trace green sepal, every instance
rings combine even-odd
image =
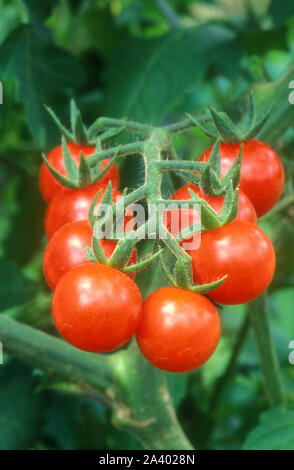
[[[195,127],[199,128],[202,132],[210,138],[214,139],[217,137],[217,133],[212,129],[211,130],[207,127],[202,125],[197,118],[196,118],[188,113],[185,113],[186,116],[192,121],[195,126]]]
[[[95,255],[93,250],[92,250],[86,245],[84,245],[84,248],[86,252],[86,254],[88,261],[93,262],[97,262],[97,259]]]
[[[213,107],[209,107],[210,112],[219,136],[223,142],[238,143],[242,141],[242,137],[240,132],[237,127],[229,118],[226,113],[220,112],[215,111]]]
[[[50,171],[54,176],[59,183],[66,187],[70,189],[76,189],[79,187],[78,186],[67,178],[62,175],[54,169],[48,161],[45,155],[46,154],[42,154],[42,158],[44,162]]]
[[[101,171],[100,169],[101,165],[97,165],[97,169],[92,169],[92,184],[99,181],[107,172],[116,160],[118,157],[120,149],[120,145],[116,150],[115,154],[108,163]]]
[[[130,258],[135,244],[135,239],[125,238],[118,242],[116,247],[109,261],[109,264],[113,267],[120,270],[126,266]]]
[[[95,150],[94,154],[101,152],[103,150],[102,146],[102,142],[101,142],[100,138],[97,138],[95,146]]]
[[[88,217],[89,223],[92,229],[94,228],[95,222],[95,207],[98,199],[101,194],[102,190],[102,189],[103,188],[99,189],[91,204],[89,211],[89,215]]]
[[[212,148],[209,159],[209,165],[212,169],[219,179],[221,179],[221,166],[220,147],[220,139],[218,138]]]
[[[76,105],[75,101],[71,98],[70,105],[70,117],[72,133],[74,137],[74,141],[81,144],[87,144],[89,141],[87,131],[85,126],[80,112]]]
[[[61,122],[55,113],[51,108],[46,105],[44,105],[45,108],[48,113],[49,113],[60,132],[60,133],[66,137],[67,141],[69,141],[73,142],[74,140],[74,136]]]
[[[127,123],[124,124],[124,125],[119,128],[111,128],[103,132],[99,137],[101,142],[105,142],[119,135],[125,130],[127,129]]]
[[[196,285],[190,286],[189,288],[192,292],[201,293],[205,294],[206,293],[216,289],[217,288],[221,286],[226,279],[227,277],[227,275],[224,276],[224,277],[214,282],[208,284]]]
[[[247,133],[249,129],[251,129],[253,125],[256,121],[256,106],[254,96],[255,95],[251,92],[250,92],[247,112],[245,113],[243,118],[240,123],[240,128],[242,133],[245,134]]]
[[[183,258],[179,257],[176,262],[174,270],[174,274],[177,286],[181,288],[185,289],[189,288],[192,284],[193,283],[192,279],[192,275],[191,258],[189,264],[185,262]]]
[[[92,249],[97,261],[101,263],[102,264],[109,264],[109,263],[105,255],[101,245],[100,239],[99,239],[93,235],[92,242]]]
[[[78,179],[79,187],[86,187],[94,183],[94,181],[92,181],[91,172],[91,171],[86,161],[86,159],[82,152],[80,155],[80,162],[78,172]]]
[[[63,160],[68,179],[78,186],[78,168],[75,161],[72,156],[69,150],[64,136],[62,136],[62,148]]]
[[[259,132],[262,129],[269,118],[273,108],[274,104],[273,102],[261,117],[259,120],[256,120],[249,130],[244,136],[242,140],[245,141],[249,140],[256,136]]]
[[[145,256],[138,262],[129,266],[125,266],[122,270],[125,274],[132,272],[141,272],[148,268],[152,266],[157,259],[164,250],[160,248],[160,250],[152,254],[148,254]]]
[[[178,234],[178,235],[176,239],[178,243],[179,243],[184,240],[188,237],[192,237],[195,233],[201,232],[201,226],[200,226],[197,224],[193,224],[186,227]]]
[[[207,195],[213,196],[222,194],[224,190],[223,189],[222,183],[220,179],[213,169],[208,165],[205,170],[201,178],[200,183],[200,188],[203,193]]]
[[[200,185],[200,176],[199,176],[194,173],[188,172],[190,171],[186,171],[182,170],[184,171],[175,171],[175,175],[176,174],[181,177],[188,181],[188,182],[198,186]]]
[[[113,196],[112,183],[113,182],[109,181],[106,189],[100,202],[101,204],[110,205],[112,206],[113,204]]]
[[[234,193],[232,184],[231,184],[226,194],[224,204],[220,214],[220,217],[222,221],[223,225],[225,225],[229,223],[235,219],[237,215],[239,207],[239,189],[236,189],[235,193]]]
[[[225,189],[228,185],[229,185],[231,180],[233,183],[233,187],[236,188],[239,183],[241,175],[241,168],[243,156],[243,144],[241,144],[239,153],[238,154],[231,167],[224,177],[222,181],[222,184]]]
[[[193,201],[195,201],[201,205],[201,223],[204,229],[208,231],[213,230],[220,227],[222,225],[220,220],[216,212],[211,208],[207,202],[202,199],[189,188],[188,190],[190,194]]]

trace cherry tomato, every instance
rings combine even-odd
[[[45,163],[42,163],[40,171],[39,180],[40,189],[43,197],[48,204],[52,199],[63,187],[55,178],[47,167]],[[62,146],[60,145],[47,154],[47,160],[53,167],[56,170],[64,176],[67,176],[63,159]],[[74,143],[68,143],[67,145],[69,150],[77,165],[79,164],[80,158],[81,151],[86,158],[95,152],[95,146],[81,145]],[[112,181],[112,185],[117,188],[119,185],[119,173],[116,165],[114,162],[105,175],[99,181],[100,184],[106,184],[110,181]],[[109,159],[106,159],[101,162],[101,169],[105,168],[109,162]]]
[[[75,267],[89,262],[86,255],[85,245],[91,248],[92,244],[92,230],[87,220],[82,220],[63,225],[52,237],[47,246],[44,256],[43,267],[45,276],[49,286],[54,290],[58,283],[65,273]],[[108,260],[111,256],[118,242],[110,240],[102,239],[100,242],[105,255]],[[128,265],[137,263],[137,253],[135,247],[129,260]],[[132,278],[136,277],[133,272],[128,275]]]
[[[194,282],[200,284],[206,284],[217,280],[226,275],[228,276],[221,286],[213,291],[208,293],[209,297],[218,302],[225,304],[239,304],[251,301],[262,293],[269,285],[273,277],[275,269],[275,254],[274,249],[268,237],[258,226],[242,221],[234,221],[216,230],[206,232],[202,234],[200,248],[188,252],[192,258]]]
[[[219,315],[215,307],[205,296],[175,287],[164,287],[151,294],[145,301],[143,305],[143,313],[136,334],[137,343],[142,353],[146,359],[158,368],[172,372],[185,372],[197,368],[207,361],[216,349],[220,338],[221,326]]]
[[[251,140],[243,143],[243,157],[241,171],[240,188],[249,198],[254,206],[258,216],[262,216],[272,208],[280,198],[283,189],[284,181],[284,170],[281,160],[271,147],[260,141],[255,140]],[[223,177],[232,165],[240,150],[240,144],[221,143],[220,149],[221,159],[221,173]],[[200,157],[199,161],[208,161],[212,148],[211,146]]]
[[[200,220],[198,212],[192,209],[171,209],[165,213],[167,227],[174,237],[177,237],[180,232],[186,227],[193,224],[199,224]],[[224,201],[224,196],[218,197],[207,196],[202,192],[200,188],[192,184],[188,184],[176,190],[171,199],[174,200],[191,200],[189,189],[193,190],[199,197],[208,203],[215,212],[219,214],[222,208]],[[239,208],[235,220],[243,220],[257,224],[257,216],[254,207],[248,197],[240,190],[239,197]],[[191,237],[185,241],[191,243],[192,239]]]
[[[111,267],[97,263],[88,263],[74,268],[66,273],[59,282],[53,296],[52,311],[55,324],[59,332],[69,343],[82,350],[99,353],[115,350],[125,344],[133,335],[138,325],[142,311],[142,300],[139,290],[134,281],[123,273]]]
[[[87,220],[89,215],[89,209],[99,189],[102,189],[101,193],[97,201],[97,207],[99,204],[107,187],[97,184],[88,187],[76,190],[72,190],[67,188],[62,189],[53,199],[48,206],[45,215],[45,231],[49,240],[55,232],[64,224],[80,220]],[[113,201],[116,202],[121,197],[121,193],[117,189],[113,189]],[[130,215],[126,217],[126,223],[131,217]]]

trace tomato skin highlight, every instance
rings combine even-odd
[[[205,284],[218,280],[225,275],[229,275],[222,285],[213,291],[209,292],[208,296],[214,300],[223,304],[234,305],[248,302],[259,296],[269,285],[274,275],[276,258],[273,246],[266,234],[258,226],[242,221],[235,221],[216,230],[202,233],[200,248],[193,250],[187,251],[192,258],[192,265],[194,282],[198,284]]]
[[[243,157],[241,170],[240,189],[248,196],[255,208],[258,218],[266,213],[274,206],[281,196],[284,184],[285,177],[282,163],[276,152],[266,144],[257,140],[251,140],[243,143]],[[221,175],[224,176],[232,165],[240,150],[240,144],[221,143],[220,147],[221,163]],[[209,147],[201,156],[199,160],[207,162],[211,153],[212,147]]]
[[[43,265],[44,274],[48,284],[53,291],[64,274],[73,268],[82,264],[90,263],[86,256],[85,245],[91,248],[92,244],[92,230],[87,220],[83,220],[63,225],[53,236],[50,240],[46,248],[44,256]],[[100,242],[106,258],[110,258],[117,244],[117,241],[102,239]],[[137,252],[134,247],[129,261],[128,266],[137,262]],[[136,273],[130,273],[127,275],[134,279]]]
[[[50,239],[57,230],[64,224],[80,220],[88,220],[89,210],[94,199],[97,193],[100,189],[102,190],[100,196],[98,197],[96,207],[98,206],[105,192],[107,187],[106,185],[95,184],[85,188],[74,190],[66,188],[62,189],[53,199],[48,206],[45,215],[45,231],[48,239]],[[121,193],[117,189],[113,188],[113,202],[114,202],[121,197]]]
[[[219,341],[221,329],[220,319],[217,311],[213,304],[205,297],[199,294],[186,290],[174,287],[163,287],[150,295],[143,304],[143,313],[136,334],[136,338],[138,346],[145,358],[158,368],[172,372],[187,372],[200,366],[208,360],[215,350]]]
[[[39,184],[42,196],[48,204],[53,198],[64,186],[57,181],[43,161],[40,169],[39,178]],[[47,156],[47,160],[53,167],[56,170],[64,176],[67,176],[64,164],[62,150],[62,146],[60,145],[50,151]],[[81,145],[74,143],[68,143],[67,145],[70,152],[77,165],[79,164],[80,158],[80,152],[82,152],[86,158],[95,152],[95,147],[88,145]],[[113,187],[118,188],[120,178],[118,169],[116,164],[114,162],[104,176],[99,180],[99,184],[106,184],[111,180]],[[110,159],[106,159],[101,162],[101,170],[109,163]]]
[[[52,309],[54,321],[59,333],[72,345],[84,351],[100,353],[114,350],[124,345],[133,335],[138,325],[142,312],[143,305],[141,295],[137,286],[130,278],[123,273],[111,267],[97,263],[88,263],[74,268],[66,273],[59,282],[53,296]]]

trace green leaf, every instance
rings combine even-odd
[[[266,109],[271,105],[274,97],[276,104],[273,109],[269,118],[264,126],[258,135],[258,138],[265,141],[270,144],[275,143],[277,139],[280,139],[283,133],[293,124],[294,114],[294,106],[289,104],[289,97],[291,90],[289,86],[290,81],[293,80],[294,72],[294,66],[292,66],[284,76],[275,82],[258,84],[253,85],[253,91],[257,109]]]
[[[67,99],[68,94],[81,84],[83,77],[79,64],[71,54],[55,46],[49,37],[40,36],[32,25],[21,25],[8,36],[1,47],[0,56],[0,72],[2,81],[12,77],[17,80],[18,88],[18,100],[25,103],[28,122],[31,131],[43,145],[46,141],[53,125],[43,105],[48,104],[56,110],[56,106],[61,108],[61,103]]]
[[[271,17],[274,24],[275,25],[279,25],[289,20],[289,16],[294,15],[294,3],[288,0],[271,0],[271,1],[268,12]]]
[[[294,450],[294,410],[278,408],[275,408],[262,414],[260,418],[260,422],[257,427],[250,432],[245,442],[244,447],[245,450]]]
[[[15,362],[12,362],[0,368],[0,450],[25,450],[33,444],[35,439],[38,435],[41,415],[42,398],[41,395],[35,392],[35,381],[30,374],[30,370],[22,364],[21,365]]]
[[[122,117],[127,116],[131,119],[136,119],[144,122],[155,123],[163,119],[176,102],[184,95],[191,85],[196,86],[203,78],[209,66],[214,62],[218,60],[221,54],[222,62],[238,63],[241,52],[234,33],[229,29],[216,25],[204,25],[199,27],[187,28],[159,37],[146,39],[132,38],[125,41],[109,65],[106,75],[109,84],[106,99],[106,114]]]
[[[36,291],[36,285],[30,281],[23,276],[20,270],[17,265],[10,261],[0,257],[0,312],[5,310],[11,307],[25,302],[31,298]]]

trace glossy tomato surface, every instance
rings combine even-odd
[[[228,276],[222,285],[213,291],[208,293],[209,297],[218,302],[225,304],[239,304],[248,302],[259,296],[269,285],[273,277],[275,269],[275,253],[271,242],[265,233],[256,225],[241,221],[235,221],[216,230],[206,232],[202,234],[200,247],[196,250],[188,251],[192,259],[194,282],[198,284],[205,284],[216,281],[226,275]]]
[[[74,268],[66,273],[59,282],[53,296],[52,309],[55,325],[62,336],[75,347],[86,351],[100,353],[114,350],[125,344],[133,335],[138,325],[142,312],[142,300],[139,290],[134,281],[118,270],[98,263],[88,263]]]
[[[172,287],[164,287],[151,294],[145,301],[143,307],[143,314],[136,333],[136,337],[139,348],[147,360],[160,369],[173,372],[185,372],[197,368],[207,361],[216,349],[220,338],[221,326],[219,315],[215,307],[206,297],[190,291]]]
[[[41,192],[44,199],[48,204],[52,199],[63,187],[55,178],[47,167],[45,163],[42,163],[39,176],[39,183]],[[52,167],[64,176],[68,175],[67,174],[65,169],[61,144],[49,152],[46,158]],[[81,151],[86,158],[95,152],[95,146],[81,145],[74,143],[68,143],[67,145],[69,150],[77,165],[79,164],[80,158]],[[112,185],[117,188],[119,185],[119,173],[116,165],[114,162],[107,172],[99,181],[100,184],[106,184],[110,181],[112,181]],[[106,159],[101,162],[101,169],[105,168],[110,159]]]
[[[284,171],[282,163],[276,152],[266,144],[257,140],[251,140],[243,143],[243,157],[241,171],[240,188],[249,198],[254,206],[258,216],[262,216],[272,208],[280,198],[284,184]],[[221,173],[223,177],[232,165],[240,150],[240,144],[235,144],[221,143],[220,147],[221,161]],[[209,147],[200,157],[199,161],[208,161],[213,147]]]
[[[45,215],[45,231],[49,240],[55,232],[64,224],[80,220],[88,220],[89,210],[94,199],[98,191],[101,189],[101,193],[97,200],[97,206],[98,206],[108,186],[96,184],[81,189],[73,190],[66,188],[62,189],[53,199],[48,206]],[[121,193],[116,189],[113,188],[113,201],[116,202],[121,197]]]
[[[92,242],[92,230],[87,220],[83,220],[63,225],[53,236],[50,240],[45,251],[43,265],[44,273],[49,286],[54,290],[63,275],[74,267],[82,264],[89,263],[86,255],[85,246],[91,248]],[[116,241],[102,239],[100,242],[106,258],[110,258],[117,244]],[[137,263],[137,253],[135,247],[129,260],[128,265]],[[133,278],[135,277],[134,273],[130,273],[129,276]]]

